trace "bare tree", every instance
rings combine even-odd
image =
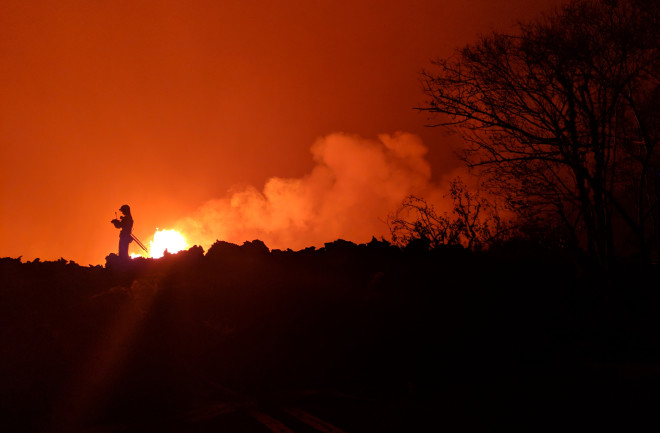
[[[654,231],[658,229],[658,204],[660,160],[658,140],[660,61],[658,2],[643,0],[576,0],[534,22],[521,26],[516,35],[494,33],[459,51],[452,57],[434,61],[434,70],[422,72],[424,90],[429,99],[420,110],[432,113],[436,122],[429,126],[450,126],[462,135],[467,143],[463,157],[469,166],[479,169],[488,178],[487,187],[503,196],[515,210],[544,216],[551,223],[560,222],[601,264],[613,260],[616,249],[628,239],[633,238],[636,251],[648,258]]]
[[[458,238],[453,227],[447,216],[438,214],[433,205],[429,205],[425,199],[410,194],[396,211],[388,216],[387,221],[393,244],[403,247],[417,241],[424,241],[432,249],[442,245],[458,245]]]
[[[512,226],[508,224],[501,218],[498,208],[485,198],[481,197],[479,192],[469,191],[460,178],[456,178],[450,184],[449,196],[454,204],[451,212],[440,213],[423,198],[412,195],[407,197],[397,211],[387,217],[393,244],[400,246],[404,246],[416,241],[425,241],[431,249],[443,245],[460,245],[473,250],[481,250],[507,238],[511,234]]]

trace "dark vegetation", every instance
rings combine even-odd
[[[660,3],[654,0],[568,0],[565,4],[529,23],[523,24],[512,35],[494,32],[459,50],[451,57],[434,60],[433,67],[422,73],[423,88],[428,100],[418,109],[431,114],[433,125],[452,129],[464,139],[463,160],[483,177],[485,188],[501,198],[524,226],[535,226],[562,236],[563,242],[582,248],[603,265],[610,265],[620,257],[633,254],[643,261],[657,261],[660,256],[658,245],[660,230],[660,50]]]
[[[13,258],[0,259],[0,429],[10,432],[71,431],[247,431],[231,424],[249,410],[272,411],[287,405],[301,406],[347,432],[490,431],[499,426],[530,431],[617,426],[626,432],[655,415],[660,399],[660,360],[657,270],[629,268],[598,273],[564,250],[543,250],[517,243],[476,253],[458,246],[429,248],[418,240],[403,249],[375,239],[363,245],[337,240],[320,249],[270,251],[260,240],[237,245],[217,241],[206,254],[198,247],[157,260],[139,259],[123,264],[110,261],[107,266],[83,267],[67,261],[25,263]]]
[[[406,197],[398,209],[389,215],[387,221],[393,243],[403,248],[412,242],[425,244],[432,249],[443,246],[462,246],[473,251],[479,251],[517,240],[528,239],[548,247],[548,240],[530,232],[514,221],[503,218],[496,204],[481,196],[479,191],[472,191],[468,189],[459,176],[451,181],[447,196],[452,199],[453,207],[451,212],[439,212],[423,198],[413,195]],[[553,243],[557,244],[558,239],[553,235]]]

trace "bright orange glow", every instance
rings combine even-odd
[[[165,251],[173,254],[186,249],[189,247],[183,234],[174,229],[166,230],[159,230],[157,229],[151,241],[149,243],[149,254],[151,258],[158,258],[163,257]],[[145,252],[141,250],[139,254],[134,253],[130,254],[132,258],[140,257],[144,257]]]
[[[161,258],[166,250],[170,253],[175,253],[187,249],[188,246],[184,237],[181,233],[173,229],[169,230],[157,230],[152,241],[151,240],[149,249],[151,257],[154,258]]]
[[[426,118],[414,109],[425,101],[416,71],[430,67],[430,59],[447,56],[489,30],[513,31],[516,22],[528,20],[564,0],[449,1],[423,0],[413,3],[389,0],[304,2],[208,1],[126,2],[34,2],[3,0],[0,16],[0,185],[0,257],[49,260],[68,259],[83,265],[105,263],[105,256],[118,250],[118,231],[109,223],[122,204],[130,204],[137,233],[149,249],[150,234],[143,228],[174,227],[181,229],[190,244],[208,247],[218,239],[239,243],[260,238],[271,248],[320,246],[339,237],[359,243],[388,232],[381,222],[392,209],[377,195],[390,189],[402,190],[400,177],[382,177],[388,182],[374,190],[364,187],[367,180],[379,180],[371,148],[360,140],[350,147],[355,160],[342,153],[346,139],[314,152],[324,160],[316,167],[309,150],[316,139],[338,132],[370,139],[402,130],[419,136],[429,149],[427,156],[435,180],[455,177],[449,173],[463,164],[454,157],[450,143],[462,144],[459,137],[439,135],[439,128],[425,128]],[[183,227],[177,222],[188,217],[198,218]],[[402,154],[395,164],[411,160]],[[143,254],[134,242],[129,250]],[[232,206],[246,202],[254,208]],[[364,202],[378,206],[367,211]]]

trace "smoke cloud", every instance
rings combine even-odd
[[[389,230],[386,223],[387,215],[395,210],[408,194],[437,198],[441,196],[431,182],[431,168],[425,157],[427,149],[418,136],[401,132],[390,135],[384,133],[373,140],[343,133],[335,133],[318,139],[310,148],[315,165],[310,173],[301,178],[286,178],[274,177],[268,180],[261,191],[253,187],[232,190],[227,197],[209,201],[200,207],[194,214],[178,223],[177,227],[184,232],[189,244],[201,245],[206,249],[217,240],[241,244],[247,240],[261,239],[271,249],[301,249],[312,246],[319,247],[326,243],[340,238],[358,243],[368,242],[373,236],[389,238]]]

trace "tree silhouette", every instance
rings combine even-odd
[[[627,241],[634,241],[634,252],[649,259],[659,226],[658,205],[660,162],[658,138],[660,58],[658,2],[642,0],[576,0],[529,24],[521,24],[515,35],[494,33],[460,50],[451,57],[434,61],[435,69],[422,72],[423,89],[429,99],[419,110],[433,114],[434,126],[449,126],[462,135],[467,143],[462,156],[469,166],[479,169],[486,176],[488,188],[504,196],[514,211],[541,216],[548,225],[559,224],[601,263],[611,262]]]
[[[480,250],[508,238],[514,230],[512,225],[504,222],[497,207],[485,198],[480,196],[479,192],[470,191],[459,177],[450,182],[449,195],[453,203],[452,212],[439,213],[434,206],[421,197],[409,195],[395,212],[389,215],[387,220],[393,243],[398,246],[402,247],[415,242],[424,241],[430,249],[436,248],[442,245],[460,245],[473,250]]]

